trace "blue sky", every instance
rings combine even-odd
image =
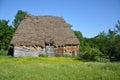
[[[116,23],[117,23],[117,20],[120,20],[120,0],[0,0],[0,19],[10,20],[10,23],[8,24],[12,24],[13,19],[19,9],[20,10],[26,11],[29,13],[33,15],[50,15],[63,17],[66,21],[66,22],[71,24],[73,25],[72,29],[81,31],[84,37],[92,37],[96,36],[99,32],[103,31],[108,32],[106,31],[110,28],[112,29],[114,28]]]

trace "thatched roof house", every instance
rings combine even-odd
[[[17,56],[22,56],[33,55],[37,56],[38,55],[41,53],[45,53],[46,54],[48,52],[48,55],[53,55],[57,54],[57,51],[58,51],[58,54],[60,51],[56,49],[63,47],[62,48],[62,49],[66,47],[67,46],[74,46],[74,47],[78,45],[79,43],[79,42],[72,30],[71,30],[69,25],[67,24],[63,18],[55,16],[35,16],[29,15],[27,14],[18,27],[12,39],[10,45],[11,43],[14,47],[14,56],[19,57]],[[54,53],[50,54],[49,53],[49,52],[53,51],[52,52]],[[50,48],[50,50],[46,50],[49,48]],[[26,53],[26,49],[27,51],[29,53]],[[66,53],[68,52],[63,51],[62,52],[64,52]],[[77,46],[76,49],[77,51]],[[32,53],[31,51],[32,49]],[[24,52],[24,55],[23,54]]]

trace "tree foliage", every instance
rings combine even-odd
[[[4,50],[8,49],[9,43],[12,37],[14,31],[13,27],[8,25],[8,23],[9,21],[4,20],[0,20],[0,51],[2,49],[6,49]]]
[[[81,32],[79,31],[74,31],[75,35],[76,35],[80,42],[80,50],[79,48],[80,52],[80,56],[81,54],[83,58],[93,60],[97,60],[96,57],[99,58],[103,57],[110,60],[120,60],[120,21],[118,21],[118,25],[117,23],[114,30],[110,29],[109,28],[107,33],[103,32],[105,31],[99,33],[98,35],[92,38],[85,38],[83,37]]]
[[[120,21],[118,19],[118,24],[116,24],[115,29],[115,30],[119,36],[120,34]]]
[[[24,17],[27,13],[27,12],[20,10],[18,10],[18,11],[13,22],[13,24],[15,28],[16,29],[20,23],[24,18]]]

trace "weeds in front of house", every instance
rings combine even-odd
[[[0,56],[0,80],[120,80],[120,63],[113,63],[107,62],[109,63],[92,62],[86,62],[80,61],[82,60],[77,57],[24,57],[18,58],[2,56],[1,58]]]

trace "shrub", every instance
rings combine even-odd
[[[77,60],[84,60],[79,56],[75,56],[74,59]]]
[[[109,60],[109,58],[107,56],[103,55],[101,51],[99,49],[95,48],[89,48],[91,47],[87,48],[86,48],[84,52],[79,54],[79,58],[80,57],[87,60],[87,61],[91,61],[104,62],[108,62]]]
[[[6,56],[7,55],[7,51],[3,50],[0,50],[0,56]]]
[[[39,54],[39,57],[48,57],[48,55],[43,54]]]

